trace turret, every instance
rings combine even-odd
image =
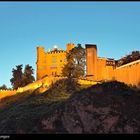
[[[69,42],[66,46],[66,52],[69,53],[69,51],[73,49],[75,46],[74,44],[70,43]]]
[[[86,71],[87,79],[91,80],[95,80],[96,82],[97,78],[97,49],[96,45],[92,44],[87,44],[85,45],[86,47]]]
[[[41,79],[44,75],[45,67],[45,62],[46,64],[45,59],[45,52],[43,47],[39,46],[38,48],[37,46],[37,63],[36,61],[37,69],[37,73],[36,78],[37,80]]]

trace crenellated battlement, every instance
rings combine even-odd
[[[66,51],[62,50],[58,50],[56,51],[49,51],[45,53],[48,54],[55,54],[60,53],[58,54],[62,53],[66,53]]]
[[[17,90],[0,90],[0,99],[2,99],[2,98],[14,95],[17,93]]]
[[[17,90],[8,89],[10,90],[4,90],[0,89],[0,92],[13,92]]]

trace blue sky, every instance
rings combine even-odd
[[[98,56],[103,57],[108,57],[118,59],[126,54],[130,53],[133,50],[140,50],[140,2],[0,2],[0,85],[5,84],[9,87],[11,87],[10,80],[12,76],[12,68],[15,68],[16,65],[23,64],[25,67],[25,64],[30,64],[34,69],[36,74],[36,46],[44,46],[46,51],[56,45],[65,49],[66,44],[70,42],[77,44],[80,43],[83,45],[88,43],[97,44],[98,50]]]

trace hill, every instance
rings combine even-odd
[[[71,83],[67,80],[60,80],[53,85],[49,90],[44,92],[40,94],[38,89],[33,92],[29,92],[22,93],[9,97],[3,99],[0,103],[0,133],[11,133],[23,133],[27,134],[36,133],[40,134],[43,133],[91,133],[140,133],[140,108],[139,110],[140,102],[140,91],[132,88],[122,83],[114,81],[115,82],[108,82],[99,84],[86,88],[82,88],[78,85],[74,83]]]

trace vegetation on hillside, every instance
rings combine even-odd
[[[132,88],[122,83],[115,81],[98,84],[84,89],[80,89],[78,85],[71,83],[72,85],[67,84],[72,81],[69,81],[66,79],[57,82],[51,86],[49,90],[41,94],[38,94],[38,90],[31,92],[22,93],[9,97],[4,98],[0,103],[0,133],[63,133],[140,133],[140,108],[139,110],[140,102],[140,91]]]

